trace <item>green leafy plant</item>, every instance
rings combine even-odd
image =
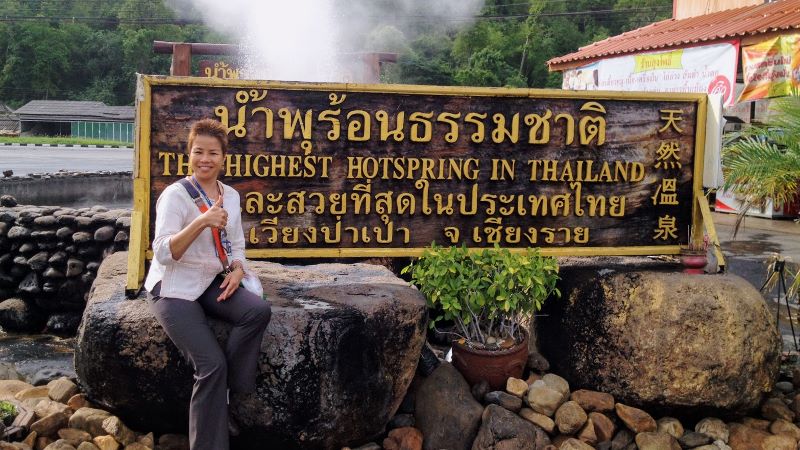
[[[777,100],[769,120],[769,126],[752,126],[740,132],[727,135],[722,155],[722,162],[725,179],[722,189],[735,192],[745,200],[734,228],[734,237],[748,210],[753,206],[762,206],[770,199],[776,204],[790,203],[798,199],[800,191],[800,92],[794,91],[792,96]],[[790,285],[787,294],[790,298],[796,296],[800,287],[800,270],[796,264],[786,264]],[[776,262],[771,260],[769,274],[773,274],[772,265]]]
[[[440,315],[432,318],[431,327],[442,321],[454,321],[456,328],[456,334],[465,340],[467,344],[474,347],[487,348],[520,342],[523,337],[523,327],[542,306],[545,300],[552,295],[561,296],[555,285],[558,279],[558,266],[554,258],[540,256],[538,249],[529,249],[523,253],[511,253],[508,249],[496,247],[473,252],[465,247],[440,247],[433,244],[419,259],[403,269],[402,273],[411,273],[412,281],[426,297],[429,307],[443,311]]]
[[[14,404],[7,401],[0,401],[0,422],[3,422],[7,426],[11,425],[18,412]]]

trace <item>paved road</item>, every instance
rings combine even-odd
[[[59,170],[80,171],[96,171],[100,170],[117,171],[131,171],[133,166],[133,150],[124,148],[94,148],[72,147],[52,147],[12,146],[0,146],[0,173],[5,170],[13,170],[14,174],[20,176],[32,173],[51,173]]]
[[[800,225],[790,220],[773,220],[747,217],[735,240],[732,236],[733,226],[736,215],[714,213],[714,221],[719,235],[721,246],[726,258],[729,272],[743,277],[759,290],[764,281],[767,268],[765,262],[772,253],[779,253],[788,260],[800,263]],[[785,300],[781,298],[781,306],[777,302],[777,289],[766,294],[767,304],[774,315],[780,310],[780,328],[783,338],[785,351],[795,350],[794,340],[787,312]],[[800,342],[800,309],[794,300],[790,305],[793,322],[797,338]]]

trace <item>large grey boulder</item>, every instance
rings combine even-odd
[[[543,316],[537,322],[541,349],[558,373],[568,380],[571,386],[607,392],[620,402],[662,412],[680,409],[682,414],[741,413],[758,406],[763,394],[771,390],[778,373],[781,343],[774,321],[759,293],[743,279],[733,275],[688,275],[683,273],[651,271],[634,272],[616,271],[606,264],[602,269],[568,268],[562,271],[562,299],[546,302]]]
[[[399,406],[412,379],[424,340],[427,316],[424,296],[383,267],[363,264],[324,264],[302,267],[263,262],[254,262],[272,306],[272,318],[265,335],[258,364],[257,393],[244,398],[233,398],[232,411],[243,429],[236,448],[334,448],[371,439],[380,434]],[[119,251],[104,260],[90,293],[77,340],[75,366],[82,386],[92,402],[110,408],[133,428],[171,432],[185,427],[192,384],[192,370],[155,320],[143,296],[133,300],[125,299],[127,253]],[[209,320],[221,343],[226,339],[230,328],[225,323]]]

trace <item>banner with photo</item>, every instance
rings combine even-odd
[[[588,65],[565,71],[562,85],[562,89],[575,90],[642,91],[655,92],[675,92],[720,94],[726,106],[732,105],[735,99],[734,88],[738,56],[738,40],[711,45],[676,49],[667,51],[643,53],[601,60]]]
[[[798,88],[800,73],[800,34],[779,36],[742,48],[742,64],[744,83],[744,88],[738,100],[740,102],[766,98],[786,96],[791,94],[793,89]]]

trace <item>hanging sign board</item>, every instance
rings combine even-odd
[[[783,35],[763,41],[759,43],[742,48],[742,61],[743,77],[745,85],[739,99],[740,102],[773,97],[789,96],[800,84],[800,35],[795,34],[791,35]]]
[[[565,71],[561,88],[572,90],[599,90],[696,93],[717,94],[722,96],[724,105],[731,106],[735,100],[735,84],[738,55],[738,40],[711,45],[689,47],[657,52],[648,52],[604,59],[588,65]]]
[[[142,76],[139,81],[137,162],[135,205],[142,218],[140,252],[148,251],[152,237],[156,198],[170,184],[189,173],[185,139],[191,122],[204,118],[218,119],[229,128],[230,149],[222,181],[239,191],[249,258],[415,256],[431,244],[520,249],[540,246],[546,255],[674,254],[689,240],[688,231],[696,219],[694,199],[702,174],[706,102],[705,95],[628,93],[407,86],[291,83]]]

